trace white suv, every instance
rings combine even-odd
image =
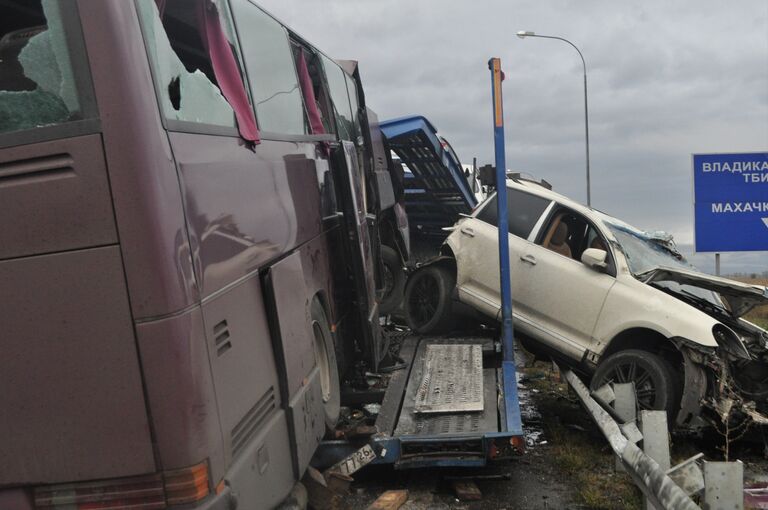
[[[732,419],[747,418],[768,424],[768,359],[768,332],[740,318],[753,307],[768,303],[768,289],[699,273],[676,251],[670,235],[643,232],[623,222],[575,202],[532,182],[508,180],[509,240],[514,322],[517,336],[529,350],[568,365],[590,378],[593,389],[607,382],[635,382],[640,407],[665,410],[678,426],[695,429],[705,424],[702,418]],[[455,319],[454,299],[491,318],[500,320],[499,268],[496,195],[492,195],[468,217],[460,219],[445,242],[441,256],[411,275],[406,289],[405,310],[411,327],[422,334],[444,329]]]

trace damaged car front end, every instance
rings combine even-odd
[[[696,431],[713,424],[719,430],[742,430],[752,424],[768,425],[768,332],[742,317],[754,308],[768,304],[768,288],[701,273],[687,263],[676,250],[671,236],[660,232],[644,233],[645,241],[668,253],[666,261],[677,259],[677,264],[655,266],[632,274],[636,279],[680,300],[704,313],[716,321],[710,331],[716,345],[707,345],[699,341],[681,337],[669,338],[682,356],[683,362],[680,408],[675,420],[678,428]],[[638,265],[638,253],[619,241],[628,231],[622,226],[610,225],[618,240],[617,245],[632,265]]]
[[[683,357],[684,363],[684,379],[679,412],[676,418],[676,426],[694,433],[711,425],[719,429],[726,427],[734,429],[753,423],[760,425],[768,425],[768,365],[764,360],[748,359],[735,356],[724,349],[707,347],[683,338],[671,339]]]

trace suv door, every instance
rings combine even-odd
[[[501,309],[496,196],[495,195],[486,202],[475,216],[462,220],[448,241],[457,259],[457,287],[460,300],[495,318],[499,318]],[[550,200],[514,189],[507,188],[509,229],[511,234],[508,239],[510,255],[510,266],[514,316],[526,315],[526,311],[520,309],[519,296],[524,290],[520,276],[523,271],[520,258],[530,243],[527,239],[542,216],[551,204]]]
[[[522,289],[516,298],[532,322],[531,327],[539,331],[536,337],[575,360],[581,359],[586,349],[590,347],[594,328],[604,302],[615,280],[612,261],[605,272],[599,272],[583,264],[580,260],[582,252],[591,246],[603,249],[609,245],[596,228],[581,215],[560,206],[554,211],[539,234],[536,243],[529,243],[520,254],[521,269],[519,278]]]

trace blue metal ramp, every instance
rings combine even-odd
[[[404,183],[405,193],[405,206],[411,225],[421,234],[445,237],[445,233],[441,228],[453,225],[458,219],[460,213],[469,213],[478,204],[458,161],[444,148],[433,125],[424,116],[411,116],[381,122],[380,127],[391,149],[399,158],[406,168]]]

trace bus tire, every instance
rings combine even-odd
[[[451,314],[452,310],[452,295],[455,284],[455,277],[445,268],[434,264],[420,269],[413,273],[407,282],[404,298],[406,321],[413,331],[424,334],[444,332],[451,328],[453,323]]]
[[[379,311],[381,315],[386,315],[395,311],[399,306],[402,300],[405,286],[405,273],[401,259],[397,251],[391,247],[382,244],[381,250],[385,293],[379,304]]]
[[[340,377],[337,362],[334,342],[325,310],[320,301],[316,298],[312,301],[311,310],[311,323],[314,340],[315,359],[319,372],[326,432],[333,431],[338,421],[340,410]]]

